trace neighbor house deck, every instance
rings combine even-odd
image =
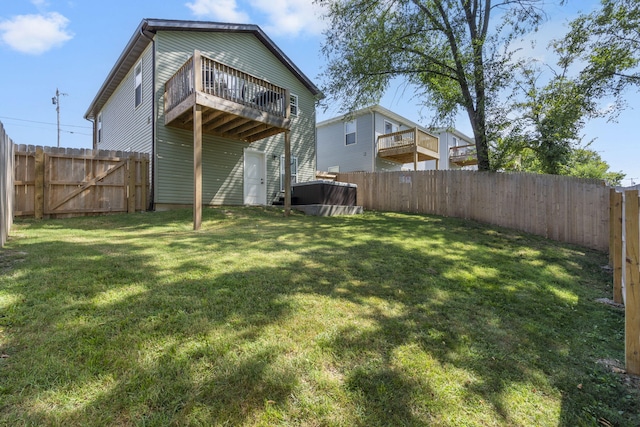
[[[436,160],[437,163],[440,160],[438,138],[417,128],[413,128],[379,136],[377,144],[378,156],[384,159],[400,163],[414,163],[414,168],[417,168],[417,161]]]
[[[289,90],[204,56],[195,50],[194,55],[165,83],[165,125],[188,130],[193,130],[194,105],[202,108],[202,129],[203,133],[246,142],[252,142],[290,130],[290,97]]]
[[[466,166],[479,164],[478,163],[476,147],[473,143],[470,145],[458,146],[450,148],[449,158],[450,162],[455,164],[459,166]]]

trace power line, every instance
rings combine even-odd
[[[47,128],[39,127],[21,124],[11,124],[12,127],[27,127],[31,129],[38,129],[50,131],[53,129]],[[89,134],[80,132],[61,129],[59,130],[62,132],[78,135],[92,136],[92,134]]]
[[[3,116],[0,116],[0,118],[25,122],[41,124],[52,125],[58,125],[55,123],[37,121],[22,119]],[[92,129],[92,127],[88,126],[69,125],[61,124],[60,125],[60,126],[71,127],[87,129]]]

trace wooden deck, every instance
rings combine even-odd
[[[200,230],[202,220],[202,198],[203,134],[209,134],[250,143],[280,133],[284,133],[284,158],[291,158],[290,126],[290,94],[289,90],[201,55],[196,49],[193,55],[165,84],[164,102],[165,125],[193,131],[193,165],[194,181],[193,204],[193,229]],[[284,162],[285,191],[284,214],[288,216],[291,209],[291,173],[290,162]]]
[[[165,84],[165,125],[188,130],[193,130],[194,105],[202,107],[202,133],[248,142],[254,142],[290,129],[290,95],[288,90],[204,56],[197,51]],[[201,73],[194,73],[194,70],[201,70]]]
[[[476,148],[476,146],[472,144],[473,145],[469,145],[454,147],[450,147],[449,160],[450,162],[459,166],[477,165],[478,163]]]
[[[378,136],[377,146],[378,154],[381,158],[399,163],[414,163],[414,169],[419,161],[434,160],[438,161],[440,158],[437,137],[415,128]]]

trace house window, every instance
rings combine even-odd
[[[135,77],[135,107],[138,107],[142,102],[142,62],[140,61],[135,67],[134,75]]]
[[[298,96],[294,94],[290,94],[290,111],[292,116],[297,116],[298,114]]]
[[[454,136],[455,137],[452,137],[451,147],[455,147],[459,146],[459,142],[458,138]]]
[[[385,120],[384,122],[385,132],[383,133],[388,134],[393,133],[398,131],[398,125],[395,124]]]
[[[356,121],[354,120],[345,123],[345,144],[348,145],[355,144],[356,142]]]
[[[102,141],[102,114],[99,114],[97,118],[97,143],[101,143]]]
[[[297,183],[297,179],[298,159],[297,157],[291,156],[291,184]],[[280,155],[280,191],[284,191],[285,177],[285,159],[284,155]]]

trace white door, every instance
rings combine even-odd
[[[266,171],[265,154],[262,152],[246,149],[244,151],[244,204],[251,205],[266,205]]]

